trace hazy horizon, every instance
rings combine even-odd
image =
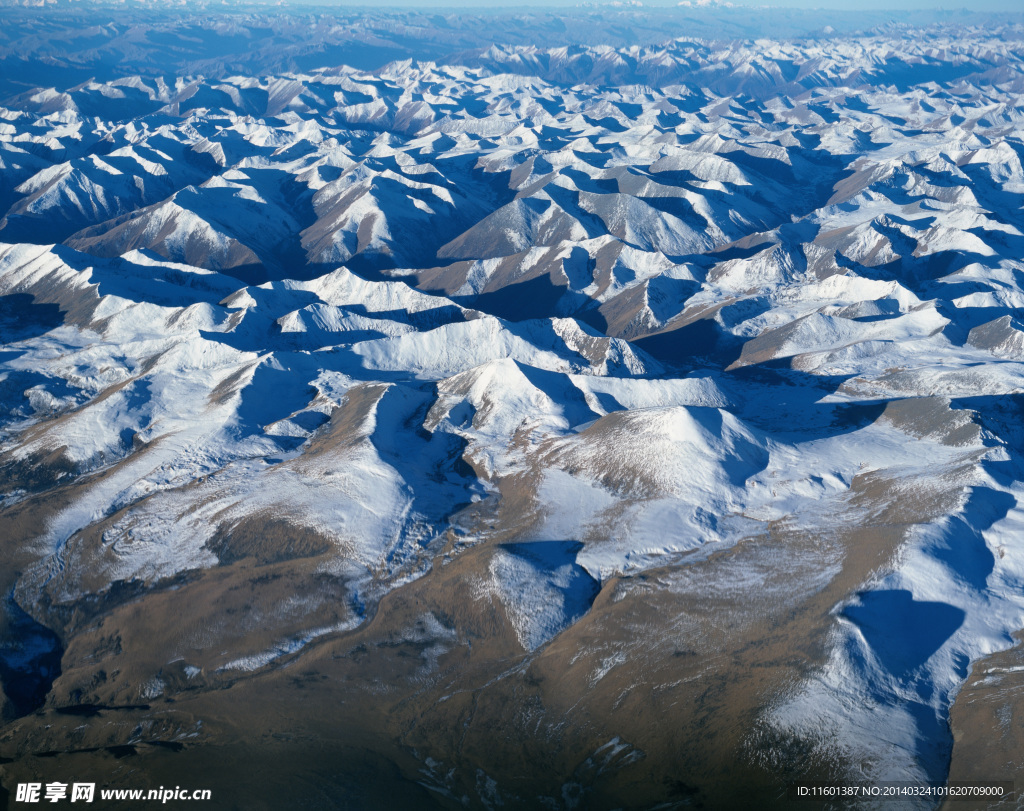
[[[806,11],[856,14],[864,12],[890,11],[894,14],[905,12],[967,12],[1024,14],[1019,4],[1010,0],[981,0],[969,4],[961,2],[936,2],[932,0],[900,0],[896,5],[886,0],[864,0],[855,6],[841,0],[783,0],[779,2],[764,2],[760,0],[681,0],[601,0],[597,2],[551,3],[540,0],[522,0],[514,4],[503,0],[446,0],[442,3],[431,0],[393,0],[380,4],[371,4],[361,0],[223,0],[218,2],[184,0],[175,4],[160,5],[169,11],[197,8],[209,10],[218,6],[228,9],[249,6],[262,6],[278,8],[332,8],[352,10],[456,10],[517,11],[524,8],[562,13],[576,9],[582,10],[624,8],[665,10],[680,7],[694,11],[720,11],[754,9],[764,11]],[[112,2],[108,0],[50,0],[44,5],[9,0],[0,3],[0,7],[51,10],[56,6],[66,8],[107,7],[128,8],[151,5],[143,0]]]

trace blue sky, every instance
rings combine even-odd
[[[874,11],[927,10],[953,10],[966,9],[972,11],[1024,13],[1024,0],[771,0],[730,0],[734,6],[763,7],[797,9],[822,9],[853,12],[868,10]],[[506,0],[426,0],[384,0],[377,5],[384,7],[429,8],[459,7],[464,8],[501,8],[508,9],[520,7],[563,9],[585,4],[571,0],[524,0],[513,2]],[[364,0],[297,0],[297,4],[315,4],[319,3],[346,6],[363,6],[372,5]],[[677,5],[675,0],[643,0],[646,7],[663,8]],[[610,0],[591,0],[587,5],[611,5]],[[698,0],[690,0],[696,5]]]
[[[860,0],[853,2],[846,0],[779,0],[772,2],[765,0],[733,0],[735,5],[780,7],[785,8],[812,8],[850,11],[869,10],[940,10],[967,9],[973,11],[987,11],[1020,12],[1024,11],[1024,2],[1020,0],[973,0],[969,3],[962,0],[945,0],[941,3],[934,0]]]

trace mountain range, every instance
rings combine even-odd
[[[723,807],[784,805],[790,783],[1013,779],[1024,756],[1013,722],[1022,698],[1024,393],[1024,30],[1014,16],[983,26],[965,12],[912,27],[811,15],[796,34],[792,15],[692,10],[705,32],[630,45],[636,29],[692,11],[654,10],[617,29],[627,10],[594,10],[570,46],[559,14],[531,14],[504,39],[495,21],[413,12],[319,16],[311,38],[299,13],[247,10],[194,23],[102,24],[103,10],[64,10],[97,24],[81,31],[12,8],[0,65],[0,561],[5,601],[0,648],[0,771],[6,789],[35,776],[101,775],[112,784],[170,785],[188,778],[243,807],[276,807],[291,795],[314,807]],[[780,32],[748,37],[767,18]],[[738,27],[707,37],[716,18]]]

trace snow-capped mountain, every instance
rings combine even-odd
[[[107,768],[130,749],[132,768],[156,784],[186,765],[228,786],[238,771],[202,772],[204,753],[276,758],[277,734],[298,739],[296,763],[326,807],[349,791],[375,803],[375,775],[399,776],[407,807],[670,807],[781,801],[789,782],[1010,779],[1024,756],[958,698],[966,690],[1011,712],[1020,707],[1018,667],[1000,664],[1024,626],[1021,514],[1024,395],[1024,52],[1020,26],[924,28],[725,42],[681,37],[653,45],[481,45],[477,31],[410,12],[401,18],[367,16],[346,43],[388,36],[427,53],[370,70],[330,63],[322,19],[304,60],[240,73],[227,61],[176,76],[156,75],[137,32],[96,29],[76,49],[123,47],[136,74],[9,88],[0,109],[0,568],[7,597],[0,648],[0,752],[5,786],[45,769]],[[250,59],[270,58],[272,37],[234,18],[217,36],[252,40]],[[341,751],[353,759],[340,778],[325,765]],[[299,18],[284,17],[272,36],[291,36]]]

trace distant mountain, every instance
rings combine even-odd
[[[292,4],[194,0],[174,6],[150,0],[111,3],[104,0],[46,0],[44,13],[36,0],[3,0],[4,34],[0,41],[0,102],[41,85],[68,88],[91,81],[107,82],[140,75],[167,80],[188,75],[221,78],[302,72],[343,64],[362,70],[377,70],[390,63],[410,60],[459,65],[501,63],[503,70],[541,76],[551,80],[666,84],[688,75],[692,84],[708,83],[723,93],[715,61],[702,59],[710,42],[753,43],[767,38],[794,42],[775,56],[763,58],[740,49],[725,58],[736,69],[730,92],[747,92],[805,79],[792,63],[822,56],[813,44],[848,37],[869,48],[887,39],[901,41],[899,58],[866,65],[871,73],[888,72],[899,87],[946,78],[964,68],[957,61],[919,50],[912,42],[923,35],[944,48],[943,37],[982,33],[1009,43],[1017,41],[1024,14],[994,14],[961,9],[915,10],[835,10],[719,4],[583,3],[558,7],[456,8],[354,8],[333,4]],[[669,47],[676,40],[692,51],[679,63]],[[834,49],[824,59],[823,71],[847,58]],[[995,69],[1004,64],[997,49],[977,57],[993,59]],[[101,109],[105,99],[98,93],[92,98]]]

